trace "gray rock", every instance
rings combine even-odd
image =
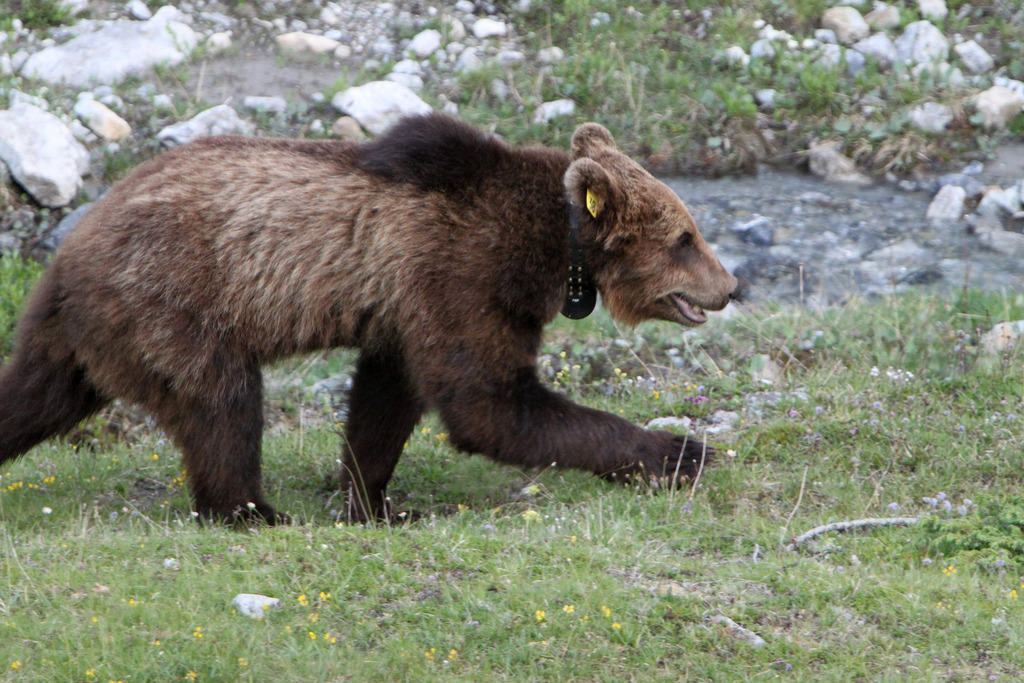
[[[894,244],[871,252],[861,264],[859,269],[865,285],[863,290],[870,294],[886,294],[894,291],[904,291],[912,284],[921,282],[919,278],[923,272],[938,271],[938,266],[930,262],[934,259],[928,251],[909,238]]]
[[[947,59],[949,51],[949,43],[941,31],[928,21],[922,20],[907,25],[901,35],[895,42],[900,63],[913,64],[931,62],[942,62]]]
[[[973,40],[964,42],[958,44],[953,48],[961,62],[971,73],[976,74],[986,73],[994,68],[995,64],[993,58],[986,50]]]
[[[21,69],[22,77],[84,89],[95,84],[116,84],[130,76],[142,75],[158,64],[178,65],[198,45],[199,37],[188,25],[179,21],[182,17],[176,8],[164,6],[149,21],[141,22],[124,20],[92,22],[89,26],[96,29],[79,35],[65,43],[46,48],[30,56]]]
[[[82,186],[82,176],[88,172],[89,155],[87,151],[63,122],[55,116],[31,104],[19,103],[9,109],[0,112],[0,160],[6,164],[13,178],[39,203],[50,208],[65,206],[75,198]]]
[[[250,135],[252,131],[251,125],[240,118],[233,108],[227,105],[218,105],[204,111],[187,121],[165,127],[157,135],[157,139],[167,146],[183,144],[202,137],[212,135]]]
[[[859,11],[853,7],[845,6],[828,8],[823,14],[821,20],[822,28],[833,30],[839,43],[850,45],[869,36],[870,28]]]
[[[855,50],[876,61],[882,70],[888,70],[896,61],[898,56],[896,47],[894,43],[889,37],[882,33],[877,33],[857,42],[852,46]]]
[[[1018,187],[1015,185],[1005,189],[996,187],[992,188],[985,192],[977,208],[976,213],[983,218],[990,219],[994,222],[1001,224],[1010,216],[1021,210],[1021,197]]]
[[[442,36],[439,30],[432,29],[427,29],[415,35],[410,41],[406,47],[406,52],[416,56],[421,59],[425,59],[440,49],[442,42]]]
[[[758,215],[752,219],[742,224],[735,226],[734,230],[736,231],[743,242],[757,246],[767,247],[771,246],[774,240],[775,230],[772,219]]]
[[[939,222],[956,221],[960,219],[963,213],[965,200],[967,195],[963,187],[952,185],[944,185],[930,203],[926,213],[926,218],[933,222]]]
[[[263,618],[265,612],[271,609],[278,609],[281,605],[279,599],[257,594],[249,594],[241,593],[236,595],[232,602],[232,606],[240,613],[245,616],[258,619]]]
[[[1020,259],[1024,258],[1024,235],[1019,233],[1002,230],[995,230],[979,233],[979,241],[987,248],[1015,259]]]
[[[566,99],[559,99],[557,100],[545,102],[538,106],[534,114],[533,121],[539,124],[546,124],[556,118],[564,116],[571,116],[575,114],[575,104],[572,100]]]
[[[954,119],[953,111],[947,106],[934,102],[926,102],[911,109],[908,114],[911,123],[923,131],[933,133],[939,133],[944,131]]]
[[[56,250],[69,233],[76,227],[79,222],[91,209],[94,203],[90,202],[78,207],[64,217],[59,223],[56,228],[49,233],[39,244],[41,248],[52,251]]]
[[[271,113],[280,115],[286,113],[287,109],[287,102],[284,97],[272,96],[246,96],[243,101],[244,108],[253,111]]]
[[[389,81],[374,81],[335,94],[331,102],[334,108],[356,119],[362,127],[375,135],[380,135],[402,116],[431,113],[433,109],[406,86]]]

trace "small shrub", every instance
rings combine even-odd
[[[14,340],[14,328],[25,299],[33,284],[42,272],[42,266],[34,262],[28,261],[16,254],[6,251],[0,257],[0,357],[5,357],[12,351]]]

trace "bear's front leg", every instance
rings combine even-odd
[[[611,414],[577,405],[541,386],[533,367],[521,369],[511,381],[476,386],[457,383],[447,387],[439,403],[442,418],[451,432],[452,444],[464,450],[479,452],[500,461],[534,467],[558,466],[581,469],[609,478],[693,478],[710,459],[713,451],[702,443],[664,432],[648,431]]]

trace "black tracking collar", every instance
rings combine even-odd
[[[592,313],[596,305],[597,293],[586,265],[582,248],[579,237],[579,221],[578,210],[569,201],[569,247],[570,255],[568,287],[561,311],[562,315],[574,320],[584,318]]]

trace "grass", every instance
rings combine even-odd
[[[272,370],[271,411],[287,403],[290,419],[268,430],[264,452],[268,496],[305,524],[243,533],[193,523],[178,455],[159,433],[141,428],[129,440],[49,442],[0,471],[0,679],[13,681],[448,680],[733,680],[763,675],[825,680],[974,680],[1024,675],[1020,497],[1024,474],[1024,364],[1019,349],[991,356],[980,351],[980,335],[997,320],[1024,318],[1024,296],[969,293],[954,297],[918,294],[815,312],[797,309],[746,310],[694,332],[658,323],[622,330],[604,316],[552,325],[541,361],[542,371],[562,392],[640,423],[664,415],[687,415],[703,427],[734,411],[733,428],[713,437],[723,455],[695,486],[669,491],[610,486],[580,472],[522,471],[452,451],[442,425],[430,418],[414,432],[394,478],[391,497],[425,515],[414,523],[366,528],[335,524],[339,502],[327,485],[339,452],[338,426],[297,388],[346,368],[350,354],[286,363]],[[858,518],[920,515],[927,523],[822,537],[794,553],[783,548],[793,536],[820,524]],[[277,597],[283,604],[257,621],[236,613],[230,601],[240,591]],[[763,637],[765,646],[754,647],[711,618],[721,614]],[[769,387],[752,374],[769,361],[783,365],[781,379]]]

